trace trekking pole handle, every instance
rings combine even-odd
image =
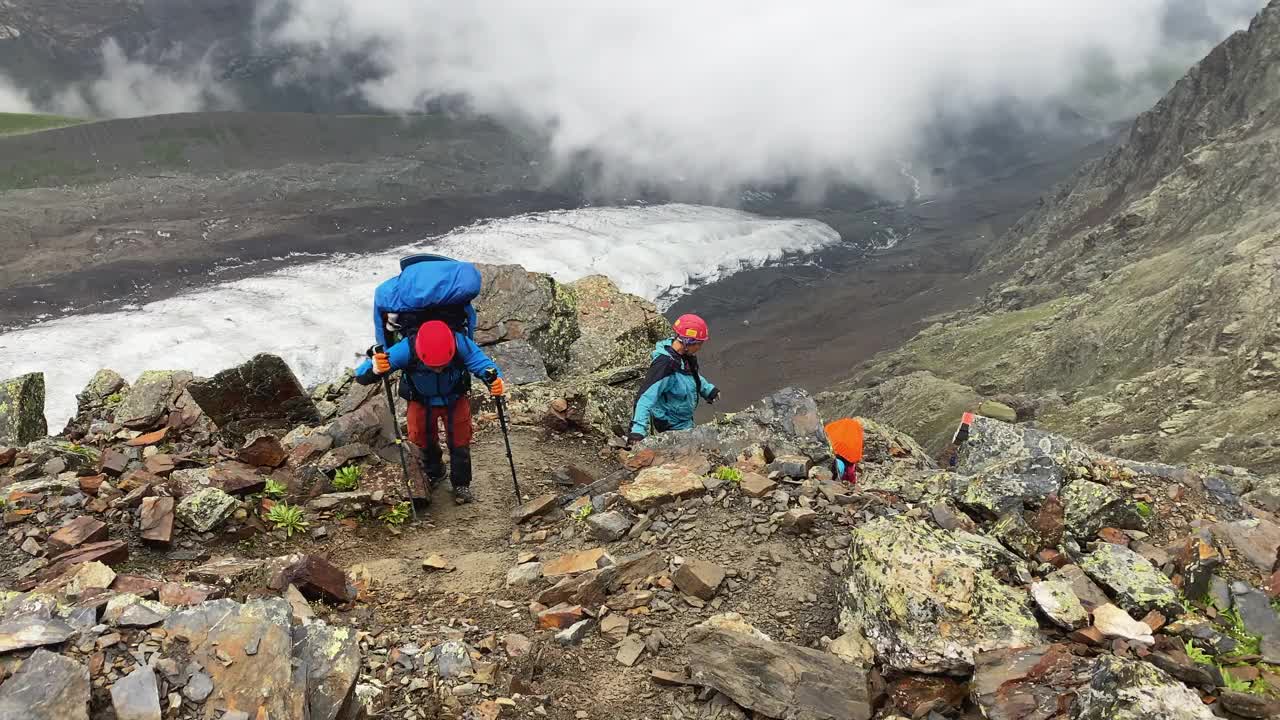
[[[490,367],[482,374],[481,378],[486,384],[490,384],[498,378],[498,373],[496,368]]]

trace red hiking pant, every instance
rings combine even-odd
[[[441,422],[446,424],[444,433],[449,449],[467,447],[471,444],[473,431],[471,409],[469,396],[463,394],[448,407],[426,405],[415,401],[409,401],[407,411],[408,440],[420,448],[426,450],[439,448],[439,435]]]

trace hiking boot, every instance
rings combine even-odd
[[[474,497],[469,486],[458,486],[453,488],[453,495],[456,504],[461,505],[468,504],[474,501]]]

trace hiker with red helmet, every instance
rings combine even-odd
[[[486,373],[494,377],[488,388],[495,397],[504,395],[504,382],[495,364],[465,333],[456,331],[442,321],[434,320],[422,324],[418,330],[383,352],[376,353],[355,371],[356,382],[367,385],[380,382],[382,376],[394,370],[401,370],[400,396],[408,401],[407,420],[409,441],[424,450],[424,471],[434,482],[444,476],[443,453],[438,440],[439,427],[442,423],[450,458],[450,478],[455,500],[460,504],[471,502],[471,463],[472,415],[469,393],[472,374],[484,382]]]
[[[693,428],[694,414],[700,398],[714,404],[719,395],[719,389],[699,373],[697,354],[709,337],[708,327],[703,319],[695,315],[687,314],[677,319],[673,326],[675,336],[657,343],[651,355],[651,366],[638,391],[628,440],[635,443],[650,433]]]

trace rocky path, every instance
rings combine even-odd
[[[38,375],[0,386],[0,483],[5,501],[0,563],[0,720],[289,720],[550,718],[560,720],[1035,718],[1039,720],[1195,720],[1274,717],[1280,708],[1280,521],[1256,488],[1267,482],[1241,469],[1133,463],[1039,429],[978,416],[945,469],[909,436],[864,417],[867,450],[856,487],[833,481],[818,405],[802,390],[785,389],[693,430],[660,435],[626,451],[610,441],[653,326],[653,309],[597,280],[568,289],[517,269],[501,268],[480,318],[485,341],[510,369],[542,369],[546,378],[513,387],[509,400],[523,496],[517,507],[494,414],[477,396],[476,503],[457,507],[442,487],[418,523],[411,522],[389,413],[378,390],[342,378],[305,391],[280,359],[265,355],[206,379],[175,371],[148,372],[131,383],[105,370],[80,394],[80,412],[59,437],[49,438],[38,420]]]

